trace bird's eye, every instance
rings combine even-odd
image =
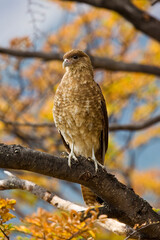
[[[79,56],[75,55],[74,54],[73,59],[78,59],[78,57]]]

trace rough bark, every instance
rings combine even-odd
[[[37,151],[17,145],[8,145],[0,144],[0,166],[1,168],[25,170],[31,171],[69,181],[78,183],[89,187],[100,197],[111,206],[119,212],[124,223],[132,227],[136,224],[140,225],[154,223],[146,227],[141,230],[141,234],[143,239],[160,239],[160,217],[157,213],[153,211],[151,206],[144,200],[134,193],[134,191],[121,183],[112,175],[105,170],[99,167],[98,171],[99,172],[95,173],[94,164],[82,157],[78,157],[79,162],[72,161],[72,167],[69,169],[66,158],[60,158],[43,152]]]

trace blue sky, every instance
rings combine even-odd
[[[29,12],[28,11],[28,0],[0,0],[0,14],[1,18],[0,25],[0,30],[1,34],[0,39],[0,45],[3,46],[7,46],[10,40],[14,37],[22,37],[28,35],[32,40],[33,36],[33,25],[31,21],[31,16]],[[47,1],[43,0],[34,0],[35,4],[36,2],[42,4],[42,7],[41,7],[37,5],[33,5],[31,6],[32,10],[37,9],[40,13],[44,14],[44,18],[43,20],[41,15],[36,17],[43,21],[38,23],[39,27],[42,32],[43,32],[43,36],[47,35],[48,30],[51,28],[56,28],[62,17],[62,11],[57,5]]]

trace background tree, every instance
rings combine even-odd
[[[95,79],[101,86],[107,105],[109,115],[110,131],[109,149],[106,158],[107,171],[116,175],[119,181],[132,188],[138,194],[150,202],[155,208],[159,208],[160,198],[160,164],[158,148],[160,128],[157,123],[160,121],[159,104],[160,49],[159,45],[160,37],[160,21],[155,17],[151,16],[149,12],[153,11],[153,6],[159,8],[159,3],[147,0],[139,1],[122,0],[102,1],[91,0],[69,1],[54,1],[63,11],[62,20],[56,30],[50,31],[44,36],[39,27],[39,20],[43,20],[45,13],[43,1],[28,0],[28,14],[30,14],[34,34],[32,38],[28,36],[12,39],[7,48],[0,47],[1,60],[0,65],[0,132],[1,142],[8,144],[20,144],[26,147],[55,155],[59,155],[64,149],[63,145],[52,120],[53,94],[63,74],[63,70],[61,64],[63,53],[73,48],[79,48],[86,51],[91,57],[95,71]],[[5,168],[28,170],[48,175],[48,178],[34,173],[19,171],[14,171],[14,176],[8,173],[9,179],[0,181],[1,189],[25,189],[32,193],[15,190],[11,192],[1,192],[2,197],[12,197],[19,203],[15,205],[16,216],[24,218],[26,214],[33,214],[24,219],[29,225],[16,227],[17,231],[29,234],[28,238],[39,239],[79,239],[80,235],[84,239],[91,239],[96,237],[102,239],[117,239],[116,235],[101,229],[99,231],[94,229],[94,224],[98,211],[83,221],[79,221],[81,215],[74,211],[81,208],[73,207],[69,215],[63,214],[59,215],[52,214],[46,211],[54,211],[50,205],[44,204],[43,199],[55,206],[55,194],[62,198],[67,199],[73,202],[82,203],[81,194],[77,184],[66,182],[61,182],[49,176],[80,183],[87,180],[86,175],[81,179],[76,180],[73,174],[74,168],[63,173],[63,168],[52,173],[48,172],[55,168],[59,161],[65,168],[64,160],[42,154],[42,164],[36,157],[38,153],[14,146],[10,147],[1,145],[0,158],[0,167]],[[134,207],[128,206],[130,212],[121,204],[121,209],[117,208],[116,201],[110,207],[110,198],[108,203],[109,211],[103,213],[110,217],[118,219],[128,225],[121,225],[123,231],[117,230],[117,233],[137,237],[141,234],[141,238],[153,239],[160,230],[158,223],[160,219],[150,210],[143,220],[138,221],[134,214]],[[2,210],[1,217],[1,235],[5,240],[9,235],[9,231],[13,231],[13,227],[6,223],[12,216],[5,217],[9,210],[13,208],[14,202],[2,199],[0,205]],[[128,197],[128,202],[135,197],[138,206],[146,204],[134,196],[128,188],[124,190]],[[93,175],[91,166],[81,160],[83,168],[75,170],[77,174],[86,168]],[[59,199],[61,209],[70,210],[64,206],[66,202]],[[45,195],[47,190],[56,193],[49,198]],[[119,185],[115,181],[115,190],[117,188],[117,197],[120,192]],[[38,184],[41,188],[31,183],[19,179],[26,179]],[[32,165],[32,161],[43,166],[42,170],[36,165]],[[133,231],[132,227],[140,229],[145,225],[145,229]],[[53,166],[47,159],[55,160]],[[104,174],[99,172],[97,181]],[[117,223],[111,223],[118,230]],[[94,184],[88,181],[90,186],[94,188]],[[41,207],[36,214],[37,205]],[[113,228],[105,227],[115,233]],[[3,171],[0,177],[4,178]],[[45,158],[47,163],[43,165]],[[33,192],[37,197],[33,198]],[[49,168],[47,172],[44,168]]]

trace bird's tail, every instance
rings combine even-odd
[[[81,184],[81,189],[84,201],[86,204],[86,205],[91,206],[93,206],[99,204],[98,198],[97,198],[98,196],[90,189],[82,185]]]

